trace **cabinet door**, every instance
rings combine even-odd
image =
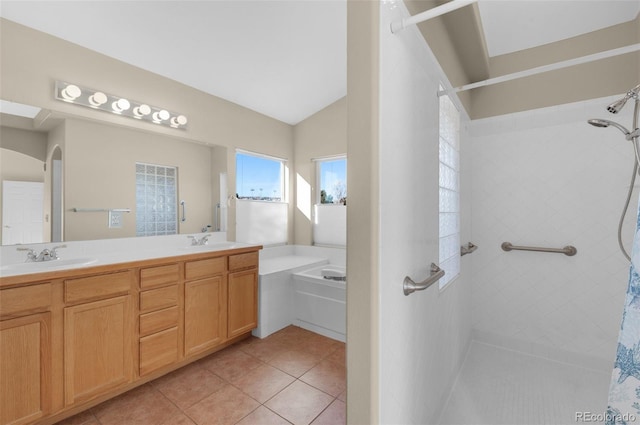
[[[240,272],[229,274],[228,303],[228,337],[231,338],[240,335],[257,327],[257,290],[258,274],[256,270],[248,270],[250,271]]]
[[[223,276],[214,277],[185,283],[185,356],[200,352],[216,346],[224,341],[226,337],[226,289]]]
[[[51,347],[50,330],[51,320],[50,313],[48,312],[0,322],[0,425],[30,423],[49,412],[51,395]]]
[[[133,374],[133,355],[132,336],[134,332],[131,318],[132,314],[130,296],[123,296],[105,300],[64,308],[64,355],[65,399],[66,405],[86,400],[107,392],[111,389],[132,380]]]

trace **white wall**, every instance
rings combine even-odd
[[[418,29],[413,26],[395,35],[389,32],[390,23],[407,15],[404,4],[382,2],[381,6],[380,39],[380,206],[380,261],[379,265],[380,287],[379,305],[380,313],[380,422],[391,424],[418,424],[435,423],[465,355],[470,335],[470,294],[466,266],[461,276],[442,291],[435,285],[424,291],[405,296],[402,289],[403,278],[408,275],[418,282],[429,276],[429,263],[438,261],[438,172],[439,168],[438,137],[438,87],[442,80],[440,70]],[[461,135],[463,147],[467,137]]]
[[[618,116],[611,116],[604,108],[613,99],[607,98],[475,121],[471,123],[472,241],[480,247],[472,256],[473,270],[473,322],[476,338],[501,345],[561,360],[610,370],[615,357],[617,339],[628,276],[628,264],[617,247],[617,225],[627,192],[633,164],[633,148],[615,128],[597,129],[585,123],[588,118],[610,118],[630,128],[632,107]],[[518,245],[550,247],[576,246],[578,253],[573,258],[558,254],[513,251],[504,253],[499,246],[505,241]],[[624,237],[629,248],[634,233],[636,196],[634,193]]]

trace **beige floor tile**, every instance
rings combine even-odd
[[[254,399],[262,404],[294,381],[295,378],[269,365],[265,364],[253,370],[231,383],[235,386]]]
[[[214,393],[185,411],[186,415],[193,419],[197,425],[233,425],[256,409],[260,404],[231,385],[227,385],[222,389]]]
[[[300,377],[299,379],[318,389],[336,397],[346,390],[346,367],[328,360],[324,360]]]
[[[102,425],[138,425],[161,424],[165,421],[178,413],[176,406],[149,384],[146,384],[115,398],[105,402],[93,408],[92,411],[95,416]]]
[[[269,409],[296,425],[306,425],[311,423],[334,399],[334,398],[300,381],[296,381],[264,404]]]
[[[291,423],[275,413],[261,405],[259,408],[253,411],[253,412],[236,424],[238,425],[290,425]]]
[[[346,424],[346,404],[342,401],[338,400],[334,400],[334,402],[317,417],[312,423],[312,425],[341,425]]]
[[[248,354],[239,347],[232,346],[224,350],[214,354],[200,361],[199,364],[206,369],[222,378],[228,382],[238,378],[264,363],[257,358]]]
[[[315,354],[300,350],[289,350],[281,353],[269,361],[268,363],[273,366],[295,377],[299,377],[319,363],[321,357]]]
[[[193,364],[180,369],[153,382],[153,386],[181,409],[184,410],[222,388],[226,385],[225,381],[216,375],[198,365]]]

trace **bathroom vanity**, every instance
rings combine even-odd
[[[106,264],[101,262],[80,267],[43,269],[33,272],[0,277],[0,418],[0,424],[54,423],[246,338],[257,325],[258,251],[263,247],[226,244],[219,249],[203,247],[175,255]]]

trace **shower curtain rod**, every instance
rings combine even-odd
[[[479,0],[452,0],[452,1],[425,11],[407,18],[404,18],[399,21],[392,22],[390,26],[391,32],[395,34],[399,31],[411,25],[417,24],[442,15],[454,10],[458,9],[478,1]]]
[[[640,43],[630,45],[593,54],[554,63],[533,68],[526,70],[504,75],[465,85],[454,88],[450,91],[444,90],[438,92],[438,96],[452,92],[459,92],[496,84],[542,73],[581,64],[592,62],[598,60],[630,53],[640,50]]]

